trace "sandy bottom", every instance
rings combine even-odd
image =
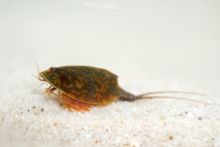
[[[142,100],[131,102],[127,102],[117,101],[105,107],[94,108],[90,111],[85,113],[74,112],[70,112],[59,105],[54,97],[47,97],[42,94],[44,86],[39,87],[40,82],[24,72],[14,73],[11,80],[7,81],[7,86],[2,89],[0,97],[0,146],[11,147],[27,146],[38,147],[58,146],[62,147],[79,146],[119,146],[128,147],[151,146],[176,146],[181,147],[192,146],[209,147],[220,147],[220,107],[218,98],[208,96],[204,97],[194,96],[192,98],[198,100],[204,99],[208,104],[197,103],[179,100],[164,100],[160,99]]]

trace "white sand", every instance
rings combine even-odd
[[[53,96],[47,97],[42,94],[44,86],[38,87],[41,83],[27,73],[29,72],[22,71],[17,73],[13,73],[11,77],[13,80],[8,81],[9,85],[2,93],[0,99],[0,146],[8,146],[13,147],[22,146],[62,146],[66,147],[71,146],[133,146],[176,146],[180,147],[191,146],[201,146],[203,147],[220,146],[220,105],[215,103],[220,101],[209,96],[205,97],[190,97],[193,99],[201,100],[209,102],[211,104],[202,104],[179,100],[163,100],[159,99],[151,100],[143,100],[132,102],[127,102],[117,101],[106,107],[92,108],[90,112],[83,113],[77,112],[70,112],[59,105]]]

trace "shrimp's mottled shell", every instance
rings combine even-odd
[[[51,68],[40,73],[40,76],[44,79],[50,84],[58,90],[60,90],[71,98],[90,104],[103,105],[107,104],[119,98],[121,94],[121,90],[118,84],[117,76],[109,71],[104,69],[94,67],[84,66],[64,66],[60,67],[51,67]]]

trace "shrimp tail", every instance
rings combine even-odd
[[[131,101],[143,99],[173,99],[183,100],[195,102],[197,103],[201,103],[206,104],[206,102],[201,101],[187,98],[183,97],[175,96],[175,94],[183,94],[192,95],[205,96],[205,94],[197,92],[180,91],[160,91],[150,92],[138,95],[135,95],[122,89],[121,90],[121,96],[119,98],[120,100],[127,101]],[[174,94],[172,95],[163,95],[165,94]]]

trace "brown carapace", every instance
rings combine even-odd
[[[170,96],[162,96],[157,94],[166,93],[181,93],[196,94],[191,92],[173,91],[163,91],[151,92],[144,94],[139,95],[135,95],[131,93],[126,91],[119,86],[117,78],[119,78],[115,74],[105,69],[95,67],[87,66],[63,66],[59,67],[52,67],[45,71],[39,72],[39,80],[47,82],[50,86],[44,91],[48,95],[53,94],[57,96],[60,103],[66,108],[70,110],[75,110],[83,112],[89,110],[93,106],[103,106],[109,104],[115,100],[132,101],[140,99],[149,98],[174,98],[188,100],[188,99]],[[201,101],[191,100],[192,101],[200,102]]]

